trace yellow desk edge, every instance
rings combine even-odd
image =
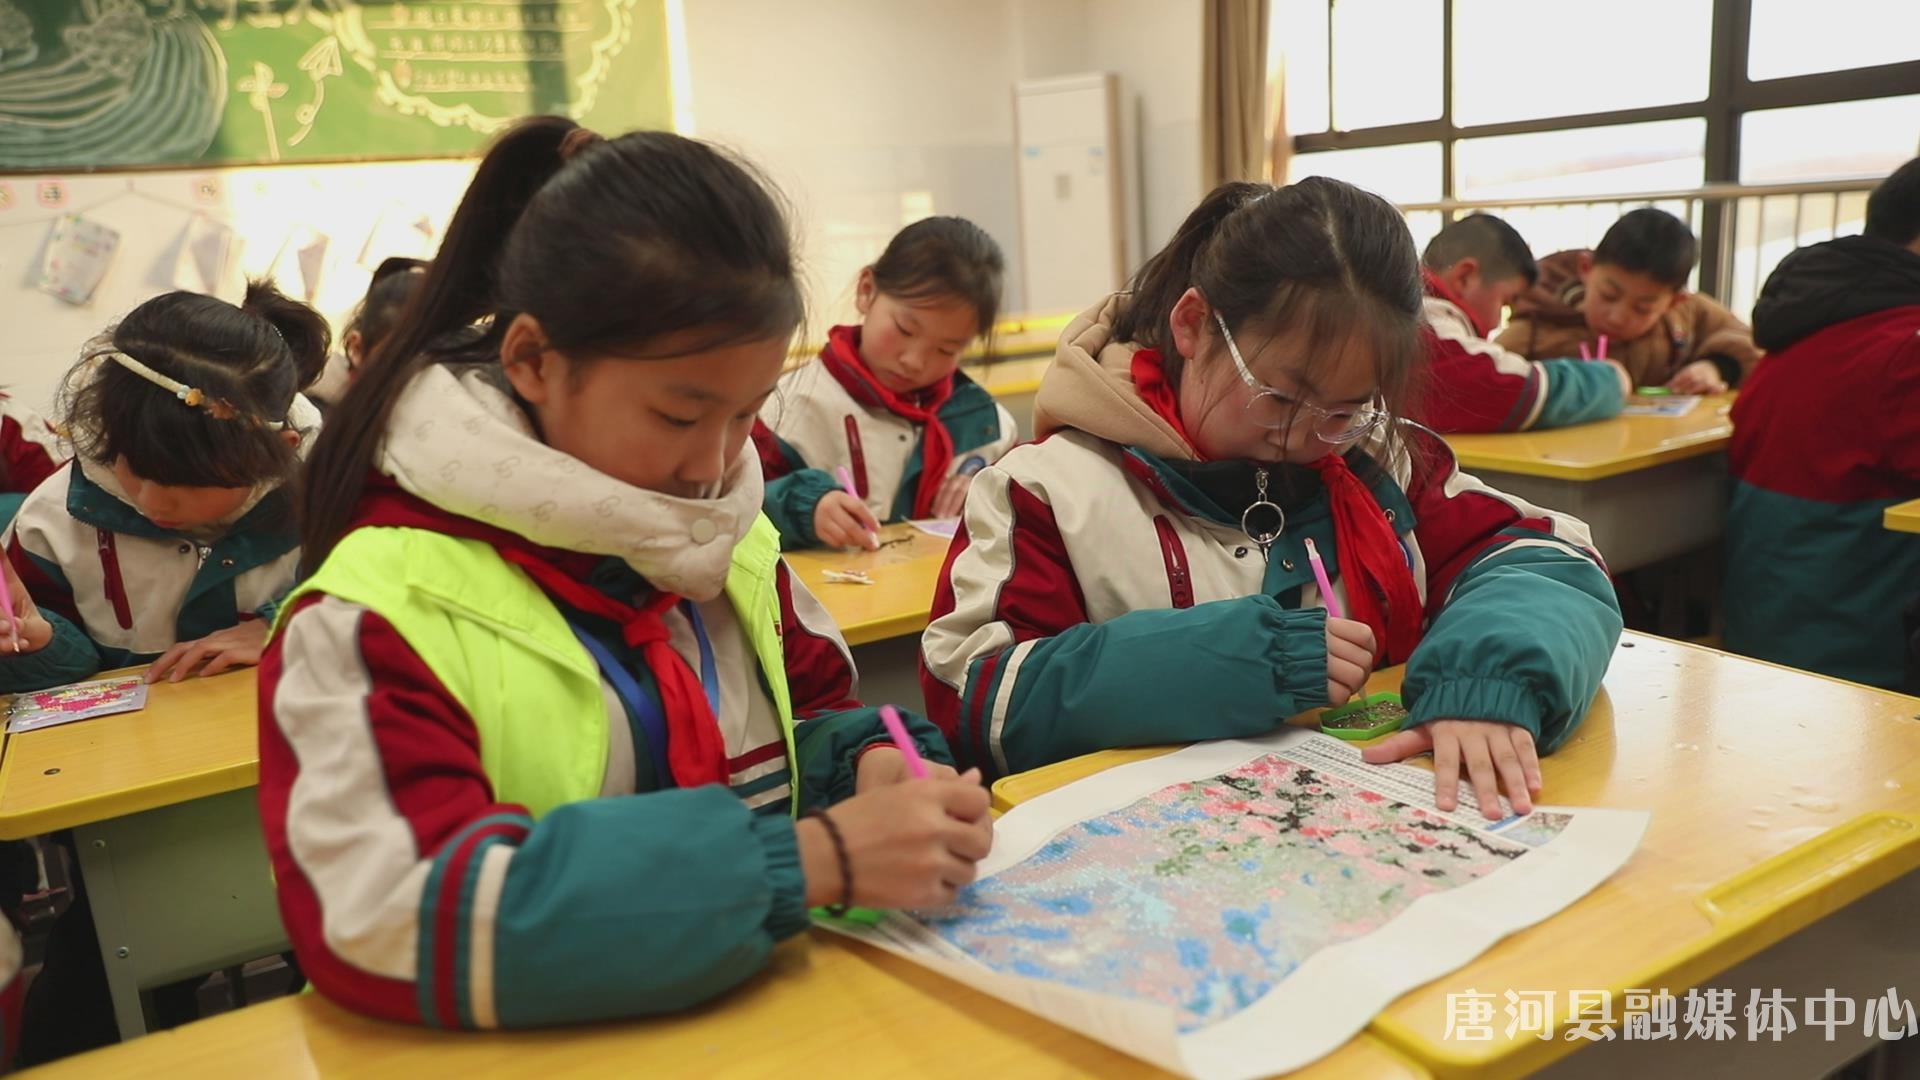
[[[22,839],[80,825],[90,824],[256,786],[258,782],[258,766],[256,762],[214,769],[168,779],[167,783],[124,789],[91,798],[51,804],[16,814],[0,814],[0,840]],[[0,786],[5,782],[5,767],[0,765]]]
[[[1889,530],[1908,533],[1920,533],[1920,498],[1887,508],[1884,514],[1884,527]]]
[[[1695,902],[1716,931],[1683,949],[1661,958],[1617,985],[1590,989],[1607,991],[1610,1001],[1619,1000],[1626,990],[1658,986],[1673,990],[1696,986],[1920,866],[1920,815],[1869,812],[1793,847],[1707,889]],[[1470,1075],[1502,1079],[1527,1075],[1571,1052],[1581,1044],[1561,1040],[1515,1039],[1510,1053],[1491,1061],[1447,1055],[1383,1012],[1366,1029],[1437,1076]],[[1181,750],[1180,746],[1102,751],[1000,779],[992,787],[994,808],[1002,813],[1033,797],[1108,769]],[[1556,1031],[1575,1017],[1570,1007],[1555,1022]]]
[[[850,647],[923,632],[930,622],[930,598],[928,610],[919,610],[841,626],[842,637]]]
[[[1497,473],[1576,481],[1591,481],[1635,472],[1655,466],[1709,455],[1723,450],[1730,437],[1730,431],[1704,434],[1645,454],[1638,454],[1583,464],[1558,462],[1535,458],[1520,458],[1490,453],[1471,447],[1467,449],[1454,448],[1456,459],[1462,468],[1473,473]]]

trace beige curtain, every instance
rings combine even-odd
[[[1266,117],[1268,90],[1266,59],[1269,18],[1267,0],[1204,0],[1202,95],[1203,173],[1208,189],[1226,180],[1261,179],[1267,166],[1268,127]]]

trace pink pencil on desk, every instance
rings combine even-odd
[[[916,779],[928,778],[928,771],[897,710],[891,704],[879,708],[880,716],[890,738],[905,760],[909,771]]]
[[[1311,537],[1304,539],[1309,562],[1322,597],[1323,603],[1330,617],[1344,619],[1345,615],[1343,605],[1335,594],[1323,562]]]

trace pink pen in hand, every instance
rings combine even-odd
[[[835,474],[845,492],[857,502],[864,503],[859,495],[849,470],[845,465],[836,467]],[[866,531],[872,542],[869,547],[877,547],[878,536],[870,529]]]
[[[1311,537],[1305,539],[1305,545],[1309,562],[1325,607],[1330,617],[1344,619],[1345,615],[1343,606],[1334,592],[1324,564]]]
[[[897,710],[891,704],[879,708],[880,716],[890,738],[903,757],[910,772],[915,779],[925,779],[929,775],[925,763],[914,744]]]
[[[1596,359],[1603,361],[1607,360],[1608,340],[1608,335],[1601,333],[1598,337]]]

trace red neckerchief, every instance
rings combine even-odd
[[[1475,336],[1483,339],[1487,337],[1488,328],[1481,325],[1463,298],[1447,286],[1429,269],[1423,266],[1422,273],[1425,290],[1428,295],[1447,301],[1457,308],[1468,320],[1474,331]]]
[[[1423,614],[1413,579],[1398,539],[1371,491],[1353,474],[1342,453],[1335,452],[1312,462],[1325,487],[1335,527],[1335,546],[1348,581],[1349,615],[1371,627],[1381,648],[1381,664],[1404,662],[1419,639]],[[1171,425],[1189,447],[1195,447],[1180,418],[1175,393],[1165,377],[1163,357],[1156,350],[1142,348],[1133,355],[1131,372],[1138,394],[1151,410]],[[1196,459],[1205,460],[1195,446]]]
[[[951,374],[907,399],[881,385],[859,355],[860,327],[838,325],[831,330],[820,357],[829,372],[858,403],[871,408],[881,408],[924,429],[920,477],[914,499],[914,517],[931,518],[933,503],[950,469],[954,453],[952,437],[937,413],[953,394],[955,379]]]
[[[1334,521],[1336,549],[1347,585],[1348,615],[1372,628],[1380,648],[1379,665],[1405,663],[1420,638],[1423,611],[1405,554],[1390,523],[1369,489],[1353,473],[1342,452],[1328,453],[1310,464],[1323,479]]]
[[[405,492],[386,477],[371,477],[354,521],[354,527],[378,525],[421,528],[491,544],[502,558],[522,569],[558,604],[617,623],[628,646],[642,649],[642,661],[654,675],[668,727],[668,768],[676,786],[687,788],[713,783],[726,783],[729,777],[723,737],[696,674],[670,645],[664,614],[682,597],[659,590],[639,608],[619,602],[580,580],[601,562],[599,556],[542,547],[508,531],[450,513]]]
[[[1150,410],[1170,425],[1199,461],[1208,460],[1185,428],[1179,412],[1176,393],[1165,375],[1163,355],[1154,349],[1144,348],[1134,352],[1131,361],[1131,374],[1137,394]]]

